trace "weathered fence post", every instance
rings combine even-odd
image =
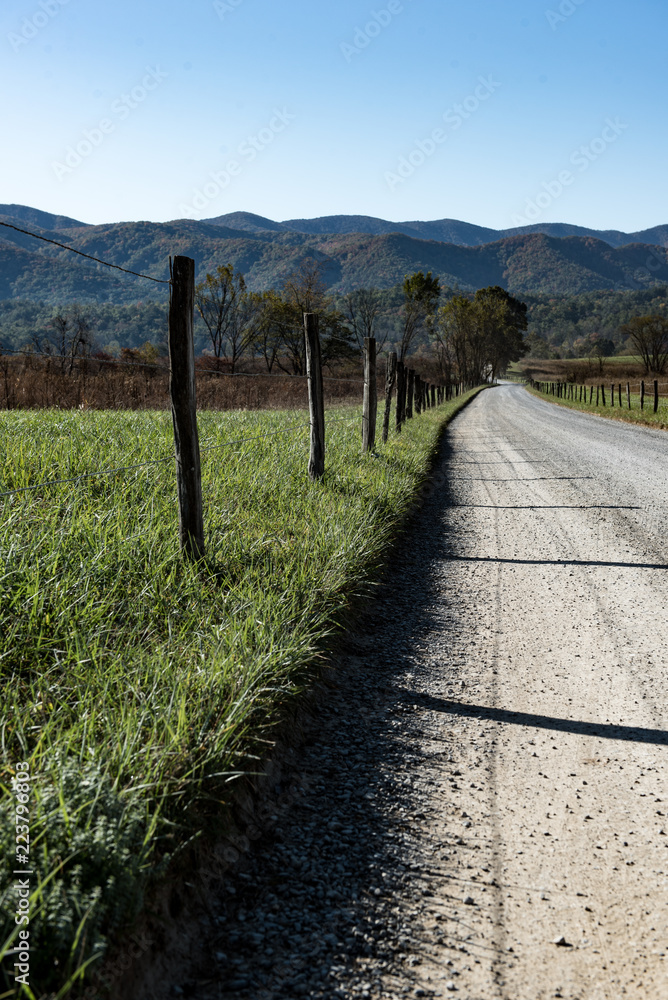
[[[324,477],[325,442],[324,403],[318,317],[316,313],[304,313],[306,361],[310,423],[310,454],[308,470],[310,479],[315,480]]]
[[[415,371],[412,369],[407,369],[407,376],[406,383],[407,381],[406,400],[406,419],[412,419],[413,415],[414,392],[415,378]]]
[[[605,407],[606,405],[605,387],[603,383],[601,386],[601,392],[602,406]]]
[[[201,481],[201,469],[197,422],[193,331],[195,274],[195,260],[184,256],[177,256],[173,259],[169,306],[169,347],[170,375],[169,382],[174,432],[179,510],[179,530],[181,547],[186,557],[196,560],[204,557],[204,536]]]
[[[654,380],[654,402],[653,413],[657,413],[658,409],[659,399],[658,384],[658,380]]]
[[[377,405],[376,342],[375,338],[365,338],[365,357],[364,380],[363,411],[363,451],[372,451],[375,444]]]
[[[397,361],[397,391],[395,423],[397,433],[401,433],[402,426],[405,421],[406,390],[405,367],[403,361]]]
[[[640,399],[640,406],[641,410],[644,410],[645,384],[644,379],[642,382],[641,380]]]
[[[610,406],[614,408],[615,402],[615,388],[614,383],[612,383],[610,389],[611,387],[611,399]]]
[[[628,382],[627,381],[626,388],[627,404],[629,411],[631,408],[630,384],[629,382]]]
[[[387,358],[385,389],[385,403],[382,434],[382,440],[385,444],[388,438],[390,418],[392,393],[396,379],[397,357],[396,352],[390,352]]]

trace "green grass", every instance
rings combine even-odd
[[[229,801],[239,775],[252,773],[283,710],[317,673],[318,656],[376,572],[388,542],[405,515],[429,467],[442,425],[472,394],[414,419],[373,456],[360,454],[360,410],[341,407],[327,414],[326,477],[314,485],[307,480],[308,434],[305,412],[200,413],[207,560],[197,567],[180,558],[170,415],[156,412],[1,412],[0,492],[99,469],[168,458],[162,464],[2,497],[0,600],[1,758],[0,848],[5,858],[13,858],[15,829],[10,790],[16,761],[29,760],[34,778],[31,811],[32,918],[30,926],[32,991],[65,991],[87,962],[100,959],[109,935],[128,923],[141,905],[143,887],[214,811]],[[13,941],[15,900],[7,867],[0,888],[5,948]],[[227,447],[226,442],[260,435],[259,439]]]
[[[651,426],[661,429],[668,429],[668,398],[660,396],[657,413],[653,413],[653,389],[649,383],[651,391],[645,394],[644,409],[640,409],[640,395],[631,393],[631,409],[628,409],[625,387],[622,392],[622,408],[618,404],[618,393],[615,391],[615,406],[610,406],[610,386],[606,385],[605,390],[606,406],[602,406],[602,397],[599,397],[599,407],[596,406],[596,387],[594,386],[592,405],[588,401],[591,386],[587,386],[587,402],[561,398],[541,392],[526,385],[527,390],[538,397],[552,403],[584,412],[594,413],[600,416],[637,424]]]

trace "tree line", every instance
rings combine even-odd
[[[627,330],[629,322],[648,316],[668,318],[668,287],[662,285],[634,291],[599,290],[574,296],[524,295],[528,328],[524,338],[531,358],[606,356],[621,352],[639,353]],[[374,332],[380,348],[389,345],[399,353],[431,353],[439,348],[432,326],[424,319],[459,297],[472,299],[474,293],[440,285],[435,301],[429,302],[429,283],[422,289],[420,277],[406,290],[406,282],[389,289],[361,288],[349,293],[325,292],[320,283],[317,297],[321,307],[326,299],[328,311],[338,313],[338,321],[353,350],[360,349],[362,338]],[[125,349],[142,352],[149,343],[162,354],[166,351],[167,304],[150,301],[128,304],[99,303],[57,308],[54,314],[69,316],[71,325],[77,326],[76,312],[82,313],[93,330],[95,346],[116,357]],[[53,327],[54,307],[50,304],[14,299],[0,301],[0,348],[16,348],[48,342],[56,343],[58,336]],[[295,324],[290,305],[300,298],[284,286],[265,296],[263,306],[274,305],[269,310],[253,308],[254,319],[273,320],[262,324],[259,358],[267,357],[274,371],[277,367],[274,350],[284,364],[280,342],[283,334],[294,343]],[[198,312],[195,325],[196,350],[214,354],[209,331]],[[242,346],[242,359],[253,352],[253,337],[247,341],[248,324],[241,324],[235,337]],[[292,275],[288,282],[299,286],[298,275]]]
[[[473,295],[455,294],[442,306],[440,279],[419,271],[405,277],[394,330],[382,323],[383,292],[375,288],[363,288],[335,297],[327,293],[318,262],[307,260],[277,289],[259,293],[248,290],[243,276],[230,265],[220,266],[195,287],[196,308],[209,334],[212,362],[225,365],[233,372],[246,354],[263,358],[269,373],[275,369],[299,375],[305,374],[303,313],[319,313],[323,363],[355,357],[362,351],[364,338],[375,337],[378,351],[390,344],[397,349],[398,360],[404,361],[421,337],[432,344],[443,380],[461,379],[473,383],[498,376],[511,361],[516,361],[526,352],[522,333],[527,329],[526,306],[499,286],[482,289]]]

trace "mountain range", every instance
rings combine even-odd
[[[326,283],[334,291],[347,291],[360,286],[393,287],[415,270],[432,271],[444,284],[470,290],[490,284],[500,284],[514,294],[570,295],[590,291],[636,289],[668,283],[668,224],[635,233],[592,230],[566,224],[548,223],[501,231],[452,220],[396,223],[365,216],[334,216],[278,222],[250,213],[238,212],[200,221],[184,219],[164,223],[130,222],[95,225],[20,205],[0,205],[0,220],[107,261],[163,280],[168,277],[169,255],[184,254],[196,259],[198,277],[227,262],[244,272],[250,287],[260,290],[276,286],[307,258],[321,262]],[[0,227],[0,299],[20,299],[57,303],[79,300],[123,303],[164,298],[165,291],[160,285],[121,274],[9,228]]]

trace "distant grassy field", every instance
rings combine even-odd
[[[415,418],[373,456],[360,454],[360,411],[342,406],[327,412],[327,469],[324,483],[313,484],[307,479],[308,433],[305,411],[200,413],[207,554],[205,566],[188,565],[179,557],[171,417],[163,412],[12,411],[0,413],[0,493],[56,479],[71,479],[91,470],[168,459],[159,464],[4,497],[0,541],[1,783],[0,840],[4,858],[15,856],[15,831],[11,784],[19,760],[29,762],[32,774],[30,862],[32,867],[31,981],[34,992],[62,989],[85,963],[101,956],[108,934],[125,925],[140,905],[146,876],[200,826],[212,803],[228,802],[235,778],[254,769],[281,709],[314,677],[316,657],[373,574],[428,469],[442,425],[472,394]],[[5,950],[15,937],[15,900],[9,868],[4,866],[0,894]]]
[[[650,384],[644,402],[644,409],[640,409],[640,393],[630,393],[631,409],[628,408],[625,386],[622,391],[622,404],[620,408],[617,387],[615,391],[614,406],[611,406],[610,385],[605,386],[606,406],[602,405],[602,395],[599,396],[599,405],[596,407],[596,390],[594,386],[593,403],[589,404],[589,386],[587,392],[587,402],[561,398],[535,390],[527,385],[527,390],[535,395],[552,403],[585,412],[595,413],[600,416],[633,423],[656,427],[660,429],[668,429],[668,399],[666,395],[659,397],[659,404],[657,412],[653,413],[653,397]],[[666,391],[665,384],[662,391]]]
[[[572,359],[546,359],[524,358],[513,366],[515,373],[528,375],[537,379],[554,380],[566,380],[574,378],[579,382],[597,382],[608,378],[639,379],[643,377],[643,367],[638,358],[630,356],[603,358],[601,363],[592,357]]]

